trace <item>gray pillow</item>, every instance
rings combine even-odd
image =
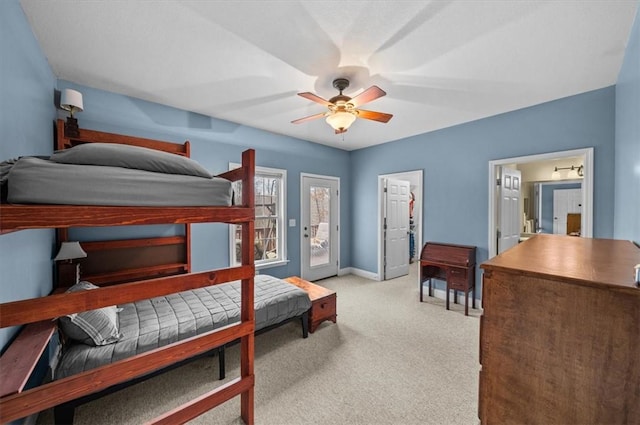
[[[212,174],[195,161],[189,158],[175,154],[142,147],[111,143],[85,143],[69,149],[57,151],[50,157],[50,161],[69,164],[92,165],[110,166],[137,169],[168,174],[176,174],[212,178]]]
[[[119,340],[120,336],[118,325],[118,310],[116,306],[110,306],[102,308],[73,314],[59,318],[59,324],[62,331],[66,336],[74,340],[93,346],[107,345],[115,342]],[[69,288],[68,292],[72,292],[95,289],[99,287],[86,281],[82,281]]]

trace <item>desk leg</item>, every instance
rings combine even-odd
[[[446,288],[446,310],[449,310],[449,303],[450,291],[447,283]]]
[[[473,288],[472,286],[472,308],[474,309],[476,308],[475,303],[475,284]]]
[[[465,296],[465,316],[468,316],[468,294],[469,296],[468,290],[464,292]]]
[[[432,278],[429,278],[428,294],[431,298],[432,294]]]
[[[457,290],[454,289],[453,291],[454,299],[454,304],[458,304],[457,299]]]
[[[423,302],[423,291],[424,281],[421,279],[419,279],[420,291],[420,302]]]

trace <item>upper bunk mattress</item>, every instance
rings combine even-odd
[[[54,378],[58,379],[120,360],[240,321],[241,285],[240,281],[226,283],[117,306],[122,309],[118,314],[119,330],[121,335],[118,341],[108,345],[94,346],[73,342],[66,346]],[[264,328],[301,315],[312,306],[307,292],[283,280],[267,275],[256,275],[254,279],[255,287],[254,297],[256,330]]]
[[[229,206],[232,202],[232,187],[230,181],[217,177],[208,178],[196,176],[164,173],[128,168],[97,165],[82,165],[61,163],[35,157],[22,157],[8,171],[8,187],[7,202],[19,204],[52,204],[118,206]]]

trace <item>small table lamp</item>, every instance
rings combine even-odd
[[[60,105],[61,108],[70,112],[70,114],[65,124],[65,135],[68,137],[79,137],[79,129],[77,119],[73,117],[74,112],[79,112],[83,111],[83,101],[82,94],[76,90],[68,89],[64,89],[61,94]]]
[[[58,271],[58,284],[61,284],[71,286],[79,282],[79,263],[72,261],[76,259],[87,257],[87,253],[82,249],[79,242],[62,242],[60,249],[54,259],[57,263]]]

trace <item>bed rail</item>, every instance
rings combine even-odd
[[[0,399],[0,423],[6,423],[74,399],[80,396],[93,393],[119,383],[125,378],[130,379],[146,374],[170,365],[179,360],[200,354],[219,346],[235,340],[240,336],[245,337],[254,333],[253,322],[242,322],[178,342],[85,372],[45,384],[18,394],[11,395]],[[239,378],[251,382],[253,375]],[[221,391],[217,388],[213,391]]]
[[[99,288],[89,291],[79,291],[71,293],[57,293],[43,297],[0,304],[0,328],[2,328],[56,318],[61,316],[114,305],[127,303],[150,298],[157,297],[232,281],[253,278],[255,271],[253,264],[234,268],[165,277],[146,280]]]
[[[177,143],[119,134],[87,129],[79,129],[78,136],[71,137],[66,135],[64,130],[65,122],[62,120],[56,120],[56,127],[55,149],[60,150],[67,149],[80,144],[89,143],[110,143],[132,145],[149,148],[155,150],[176,154],[188,157],[190,156],[190,144],[188,140],[183,143]]]
[[[0,384],[0,398],[8,395],[22,392],[30,376],[48,345],[50,340],[56,329],[56,322],[51,320],[44,320],[23,327],[17,337],[11,344],[7,350],[0,358],[0,369],[3,374]]]
[[[254,216],[254,208],[250,207],[130,207],[104,206],[75,206],[53,205],[23,205],[1,204],[0,209],[0,232],[5,233],[11,231],[30,229],[84,227],[135,225],[201,223],[208,222],[241,223]]]

